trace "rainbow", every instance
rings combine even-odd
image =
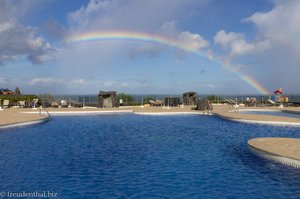
[[[194,53],[200,56],[208,59],[212,61],[216,62],[223,67],[230,71],[234,74],[240,79],[260,94],[266,95],[270,94],[269,93],[266,88],[265,88],[258,82],[255,79],[248,75],[244,74],[229,63],[226,63],[215,57],[210,57],[210,58],[201,52],[189,43],[175,39],[163,36],[163,35],[152,34],[139,32],[121,31],[103,31],[99,32],[91,32],[80,34],[73,35],[68,38],[67,42],[73,43],[77,43],[93,41],[110,41],[108,40],[115,41],[137,41],[151,43],[168,47],[181,49],[188,52]]]

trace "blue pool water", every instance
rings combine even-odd
[[[299,128],[256,125],[237,123],[223,120],[213,116],[142,116],[131,114],[122,115],[80,116],[55,117],[50,121],[43,124],[29,127],[0,130],[0,191],[20,192],[49,191],[58,193],[58,198],[256,198],[300,198],[300,170],[263,159],[252,154],[249,150],[246,143],[249,139],[256,137],[274,136],[281,137],[300,137],[300,132]]]
[[[260,111],[251,110],[247,111],[240,111],[239,113],[243,114],[247,114],[264,115],[279,116],[283,117],[298,118],[300,118],[300,114],[288,112],[278,111]]]

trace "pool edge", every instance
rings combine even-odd
[[[231,121],[236,122],[252,124],[260,124],[265,125],[282,126],[287,126],[300,127],[300,123],[294,122],[287,122],[275,121],[271,121],[255,120],[239,119],[226,116],[223,115],[218,113],[213,113],[213,115],[218,116],[220,118]]]
[[[300,168],[300,161],[295,159],[290,158],[282,156],[272,153],[269,152],[264,150],[259,149],[251,145],[248,140],[248,142],[247,142],[249,150],[254,154],[260,157],[276,162],[289,166],[297,168]]]
[[[46,122],[50,120],[50,117],[45,117],[47,118],[44,118],[36,120],[24,122],[13,123],[4,125],[0,125],[0,129],[5,129],[12,128],[23,127],[33,125],[40,124]]]

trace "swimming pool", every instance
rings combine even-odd
[[[58,193],[58,198],[227,198],[299,198],[300,192],[300,174],[299,169],[289,167],[260,158],[250,152],[246,143],[250,138],[271,136],[284,137],[300,137],[299,128],[243,124],[227,121],[214,116],[199,116],[195,115],[175,116],[145,116],[130,114],[120,115],[74,116],[56,116],[49,122],[29,127],[0,130],[0,191],[50,191]]]
[[[300,118],[300,114],[290,112],[286,112],[277,110],[258,110],[252,109],[254,110],[248,109],[246,110],[241,110],[237,113],[245,114],[249,114],[262,115],[267,115],[278,116],[285,117],[296,118]]]

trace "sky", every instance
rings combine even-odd
[[[112,90],[132,94],[178,94],[189,91],[195,91],[200,94],[233,95],[256,94],[269,94],[278,88],[283,88],[284,92],[290,94],[300,93],[300,47],[299,43],[300,27],[300,1],[295,0],[150,0],[5,0],[0,0],[0,87],[13,89],[18,86],[23,93],[38,94],[46,93],[53,94],[96,94],[101,90]]]

